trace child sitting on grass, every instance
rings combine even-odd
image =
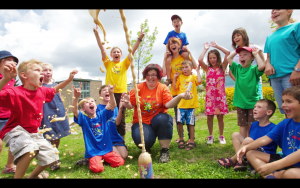
[[[97,110],[97,106],[94,99],[90,97],[83,98],[87,101],[82,102],[81,109],[86,115],[85,115],[80,111],[78,109],[78,99],[81,93],[82,82],[79,88],[75,88],[73,85],[74,93],[73,106],[72,111],[74,114],[74,122],[80,125],[82,128],[85,144],[85,158],[88,158],[89,162],[89,166],[90,170],[94,173],[100,173],[104,170],[103,161],[107,162],[113,167],[118,167],[124,165],[125,161],[119,154],[113,151],[113,147],[112,142],[110,135],[110,129],[108,121],[113,115],[113,110],[116,106],[116,104],[113,92],[115,86],[108,85],[109,96],[110,98],[109,102],[103,110]]]
[[[243,147],[236,153],[238,162],[241,162],[242,157],[246,154],[248,160],[256,171],[263,177],[268,179],[293,178],[300,178],[300,150],[298,149],[300,146],[300,86],[294,86],[284,90],[282,94],[282,108],[285,112],[288,119],[285,119],[276,125],[275,128],[266,135]],[[273,140],[281,148],[283,153],[282,157],[278,154],[274,155],[266,153],[256,151],[255,148],[261,147],[266,145],[272,142]]]
[[[38,166],[33,171],[27,178],[37,178],[39,177],[48,178],[50,174],[44,170],[56,161],[59,160],[57,148],[52,146],[43,136],[44,135],[38,133],[38,128],[40,127],[43,116],[43,104],[46,103],[51,102],[56,93],[61,89],[63,89],[68,83],[72,81],[74,76],[78,71],[75,70],[71,72],[69,78],[53,88],[42,87],[43,79],[44,76],[42,66],[41,68],[42,62],[33,59],[31,60],[22,62],[19,66],[17,72],[16,63],[12,62],[1,63],[0,68],[0,72],[3,76],[3,78],[0,82],[0,106],[10,109],[11,115],[8,121],[0,133],[0,139],[2,139],[10,149],[11,152],[14,157],[14,164],[17,166],[14,178],[23,178],[27,170],[30,163],[35,156],[38,162]],[[1,91],[6,84],[17,75],[17,73],[23,85]]]
[[[232,142],[235,152],[236,152],[242,147],[265,135],[271,131],[276,125],[273,123],[269,121],[276,109],[276,106],[274,102],[270,100],[266,99],[260,99],[255,105],[253,110],[254,114],[254,119],[258,120],[254,122],[253,122],[250,129],[249,133],[250,137],[244,138],[240,133],[236,132],[235,131],[232,135]],[[247,165],[243,162],[239,163],[238,161],[237,163],[237,155],[235,154],[232,158],[228,157],[227,159],[221,158],[218,160],[218,164],[226,168],[231,167],[233,167],[235,171],[243,171],[247,169]],[[271,142],[271,143],[267,145],[257,149],[257,150],[262,151],[271,155],[276,154],[277,145],[275,142]]]

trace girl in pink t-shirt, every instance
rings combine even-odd
[[[224,121],[223,116],[228,113],[228,109],[225,90],[225,71],[227,67],[228,63],[227,61],[227,57],[230,53],[230,51],[223,47],[218,45],[214,40],[209,44],[208,42],[204,43],[204,49],[200,56],[198,60],[200,65],[206,73],[206,88],[205,111],[205,115],[207,115],[207,123],[209,131],[209,135],[208,139],[207,144],[212,144],[214,140],[213,131],[213,123],[214,115],[216,115],[218,120],[219,128],[219,140],[220,144],[226,144],[225,138],[223,135],[224,125]],[[209,51],[207,58],[208,65],[204,63],[203,58],[210,46],[218,49],[222,51],[225,55],[223,62],[223,64],[221,60],[221,56],[218,50],[214,49]]]

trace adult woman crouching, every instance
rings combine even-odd
[[[160,156],[159,161],[165,163],[169,161],[169,148],[173,133],[173,120],[171,116],[167,113],[167,109],[175,107],[179,103],[181,99],[189,100],[193,97],[188,90],[186,93],[179,94],[177,97],[173,98],[168,87],[166,85],[159,82],[163,76],[162,68],[157,64],[150,64],[143,70],[143,77],[146,81],[141,83],[137,85],[139,91],[137,96],[140,96],[140,105],[142,120],[144,136],[145,148],[149,152],[151,147],[153,146],[156,140],[157,136],[161,147],[161,152]],[[134,108],[133,123],[132,128],[132,137],[134,142],[137,146],[141,143],[141,139],[139,127],[139,123],[137,111],[136,100],[134,89],[132,89],[130,93],[123,93],[122,98],[125,107],[129,109]]]

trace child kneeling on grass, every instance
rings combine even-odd
[[[3,78],[0,82],[0,106],[8,109],[11,111],[11,115],[8,121],[1,131],[0,134],[0,138],[6,143],[6,147],[9,147],[11,152],[14,157],[14,164],[17,166],[14,178],[23,178],[27,170],[30,163],[35,156],[38,162],[38,166],[33,171],[27,178],[49,178],[49,173],[44,170],[56,161],[59,160],[57,148],[52,146],[43,136],[43,134],[38,134],[38,128],[40,127],[43,116],[43,104],[46,103],[51,102],[56,93],[70,82],[78,71],[75,70],[71,72],[68,79],[52,88],[42,87],[43,80],[44,76],[42,66],[42,62],[33,59],[31,60],[22,62],[16,71],[16,62],[5,62],[0,64],[0,72],[3,76]],[[2,90],[5,85],[17,75],[17,73],[23,85]]]
[[[118,167],[124,165],[125,161],[119,154],[113,151],[113,147],[112,142],[110,135],[110,129],[109,125],[107,121],[113,116],[113,111],[116,106],[115,98],[113,93],[114,89],[114,86],[108,85],[109,96],[110,98],[109,102],[103,110],[97,110],[97,106],[94,99],[90,97],[85,97],[86,101],[81,104],[81,109],[84,113],[78,110],[78,99],[81,93],[82,82],[80,87],[76,89],[73,85],[74,93],[73,106],[72,110],[74,114],[74,122],[80,125],[82,128],[85,144],[85,158],[89,158],[89,166],[90,170],[94,173],[100,173],[104,170],[103,161],[107,162],[113,167]]]
[[[243,147],[237,152],[237,160],[241,163],[242,156],[246,154],[248,160],[256,171],[263,177],[268,179],[291,178],[300,178],[300,150],[297,149],[300,147],[300,86],[294,86],[284,90],[282,94],[282,108],[286,114],[288,119],[285,119],[276,125],[275,128],[266,135]],[[272,142],[272,141],[276,142],[282,150],[282,159],[278,153],[275,157],[270,154],[259,152],[254,149],[266,145]]]
[[[254,107],[253,114],[254,118],[258,121],[252,122],[249,133],[250,136],[245,138],[238,132],[234,132],[232,135],[232,142],[235,152],[236,152],[242,147],[250,143],[259,138],[264,136],[272,130],[276,125],[269,121],[276,109],[276,105],[273,101],[266,99],[261,99],[256,102]],[[243,171],[247,169],[247,165],[243,162],[237,162],[237,155],[235,154],[232,158],[228,157],[227,159],[221,158],[218,160],[218,164],[226,168],[233,167],[235,171]],[[268,154],[272,155],[276,154],[277,144],[274,142],[272,142],[267,145],[260,147],[262,148],[257,148],[258,151],[262,151]]]

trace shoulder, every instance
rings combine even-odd
[[[252,44],[248,46],[252,48],[255,47],[259,49],[259,51],[263,49],[259,46],[255,44]]]

